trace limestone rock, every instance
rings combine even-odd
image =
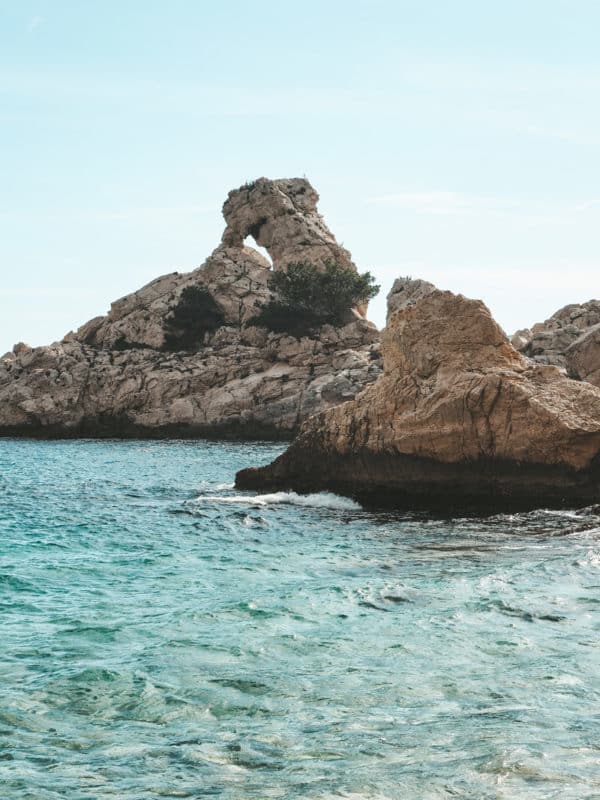
[[[139,348],[120,352],[95,348],[75,340],[38,348],[14,359],[0,359],[0,432],[5,434],[121,436],[138,435],[189,435],[224,434],[253,438],[290,436],[306,416],[349,399],[380,374],[378,345],[368,327],[358,331],[359,322],[353,330],[341,329],[342,339],[334,344],[308,338],[289,342],[290,337],[258,331],[266,339],[255,344],[242,340],[237,329],[221,328],[208,346],[196,353],[171,353]]]
[[[348,268],[356,269],[349,252],[338,243],[317,210],[318,194],[306,179],[269,180],[265,178],[260,178],[230,193],[222,209],[227,225],[223,237],[223,244],[239,248],[248,236],[252,236],[258,245],[264,247],[270,255],[275,270],[284,269],[291,262],[306,261],[321,267],[330,260]]]
[[[560,309],[543,323],[536,323],[531,330],[518,331],[513,337],[515,348],[538,363],[545,364],[554,364],[561,367],[566,367],[566,353],[569,347],[588,329],[600,323],[600,300],[591,300],[582,304],[570,304]]]
[[[332,490],[374,503],[405,507],[466,508],[470,506],[489,509],[552,506],[596,502],[600,496],[600,388],[567,378],[557,367],[532,364],[514,349],[483,303],[437,289],[421,295],[415,285],[416,302],[405,304],[391,315],[383,337],[384,375],[350,402],[320,413],[307,421],[288,450],[269,466],[238,472],[237,487],[256,489]]]
[[[256,314],[260,304],[268,300],[271,295],[267,285],[269,274],[269,264],[261,254],[249,247],[233,248],[220,245],[202,266],[189,273],[173,273],[159,277],[137,291],[114,302],[107,316],[95,318],[78,329],[74,336],[79,341],[97,347],[112,349],[118,342],[120,349],[128,345],[148,347],[158,349],[164,344],[164,320],[172,312],[185,288],[194,285],[206,287],[216,300],[224,314],[227,323],[237,326],[245,324]]]
[[[306,180],[272,181],[260,179],[251,190],[246,187],[231,193],[224,207],[228,225],[222,242],[200,267],[188,273],[175,272],[159,277],[137,291],[114,302],[106,316],[97,317],[48,347],[31,348],[21,342],[0,359],[0,435],[23,434],[42,436],[87,435],[97,436],[224,435],[247,437],[290,437],[306,416],[352,398],[382,372],[378,332],[372,324],[349,313],[350,323],[340,328],[325,326],[316,336],[299,339],[253,326],[252,321],[261,305],[272,297],[268,286],[271,264],[258,251],[243,244],[251,220],[268,220],[249,233],[269,248],[277,269],[300,257],[319,266],[332,257],[351,266],[349,253],[339,246],[316,210],[317,194]],[[187,286],[204,286],[222,311],[225,324],[209,335],[198,352],[165,352],[164,347],[164,324]]]
[[[405,308],[413,304],[437,288],[431,283],[420,279],[413,280],[411,277],[403,277],[395,280],[390,291],[387,296],[387,318],[389,319],[397,310]]]
[[[567,371],[570,376],[580,380],[585,380],[600,387],[600,323],[590,328],[570,345],[566,351],[565,358]]]
[[[520,329],[513,334],[510,338],[510,342],[515,349],[519,351],[524,351],[531,340],[533,334],[530,329]]]

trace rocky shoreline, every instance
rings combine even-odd
[[[271,332],[252,323],[257,313],[273,296],[268,283],[274,270],[283,270],[298,259],[320,268],[332,259],[348,270],[356,270],[348,251],[339,245],[317,211],[318,194],[304,178],[274,181],[263,178],[230,192],[222,210],[227,224],[220,244],[202,266],[189,273],[170,273],[154,280],[141,289],[114,302],[107,316],[95,318],[50,346],[33,348],[21,343],[0,359],[0,436],[161,438],[168,436],[257,439],[289,439],[309,415],[351,399],[381,373],[379,333],[360,308],[350,309],[340,326],[326,325],[303,337]],[[167,347],[167,324],[190,288],[210,298],[220,321],[194,348]],[[268,251],[273,263],[245,243],[248,236]]]
[[[20,343],[0,359],[0,436],[43,438],[208,438],[294,441],[272,465],[239,471],[236,486],[254,490],[291,489],[302,492],[326,490],[349,495],[369,505],[406,508],[503,510],[593,504],[600,500],[600,301],[566,306],[544,322],[518,332],[509,340],[482,302],[439,290],[426,280],[398,279],[389,294],[387,328],[381,333],[366,318],[366,302],[344,300],[333,324],[315,324],[303,333],[264,324],[263,310],[281,301],[273,288],[300,264],[307,274],[327,280],[332,262],[352,283],[360,277],[348,251],[338,244],[317,210],[318,194],[305,179],[270,180],[263,178],[231,191],[222,209],[226,224],[221,242],[202,266],[188,273],[169,273],[113,303],[107,315],[95,318],[50,346],[33,348]],[[269,258],[247,245],[248,237],[265,250]],[[339,298],[328,293],[327,308]]]
[[[37,425],[7,426],[0,428],[0,438],[9,439],[13,438],[43,441],[83,439],[106,440],[157,440],[174,439],[189,440],[290,442],[294,436],[294,431],[290,429],[283,429],[267,424],[262,425],[254,422],[250,425],[245,425],[239,422],[221,423],[210,425],[182,424],[174,423],[156,426],[145,426],[133,423],[125,413],[122,417],[109,417],[101,420],[98,416],[82,419],[75,427],[67,427],[61,424],[51,425]]]
[[[557,366],[536,364],[516,351],[482,302],[441,291],[422,281],[397,281],[390,298],[390,315],[383,336],[384,373],[355,400],[309,418],[287,451],[268,466],[242,470],[235,478],[239,489],[314,491],[328,490],[348,495],[372,505],[412,508],[510,510],[592,504],[600,499],[600,389],[587,382],[571,380]]]
[[[584,473],[559,465],[528,464],[507,460],[481,458],[471,462],[460,462],[450,467],[435,460],[397,454],[360,452],[347,455],[311,451],[307,449],[293,451],[293,468],[287,458],[262,468],[247,468],[237,473],[235,484],[237,489],[264,492],[289,490],[304,494],[326,491],[356,500],[366,509],[376,510],[431,511],[446,514],[487,514],[524,512],[539,508],[555,509],[590,507],[600,501],[600,463]]]
[[[27,435],[41,438],[72,437],[162,437],[166,436],[289,439],[302,420],[320,409],[351,399],[381,373],[379,343],[372,330],[359,320],[340,329],[321,330],[322,339],[300,338],[267,333],[255,328],[222,328],[202,351],[194,354],[163,352],[147,348],[112,352],[69,340],[44,348],[20,348],[17,354],[0,362],[1,435]]]

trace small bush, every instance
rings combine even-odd
[[[272,300],[262,308],[256,316],[249,323],[253,325],[262,326],[275,333],[287,333],[299,337],[306,335],[324,324],[318,316],[309,310],[290,306],[276,300]]]
[[[122,333],[116,340],[113,345],[111,349],[114,351],[124,351],[134,349],[146,349],[150,347],[146,344],[135,341],[128,341]]]
[[[327,264],[322,272],[307,261],[289,264],[286,272],[280,271],[272,273],[270,287],[277,297],[264,306],[253,320],[252,324],[261,325],[275,332],[287,332],[297,336],[305,335],[325,324],[340,326],[347,320],[348,312],[355,305],[367,302],[379,292],[379,286],[375,285],[373,276],[368,272],[361,274],[332,262]]]
[[[173,351],[180,350],[197,350],[203,345],[205,334],[214,331],[225,323],[224,315],[217,303],[205,287],[199,286],[189,286],[182,291],[178,304],[165,320],[164,327],[165,332],[164,341],[164,349]]]

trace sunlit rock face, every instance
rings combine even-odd
[[[222,241],[227,246],[240,247],[248,235],[269,252],[275,270],[285,269],[288,264],[301,261],[307,261],[319,267],[331,261],[348,268],[356,269],[349,252],[338,243],[317,210],[318,194],[306,179],[269,180],[263,177],[230,193],[223,207],[223,214],[227,224]]]
[[[570,379],[556,366],[534,364],[516,351],[482,302],[406,280],[390,294],[391,311],[383,337],[384,374],[351,402],[309,418],[288,450],[270,466],[239,472],[236,484],[241,488],[289,488],[302,491],[327,489],[356,496],[370,502],[403,507],[467,508],[473,506],[495,509],[594,502],[600,498],[600,388]]]
[[[299,339],[283,334],[273,334],[251,324],[258,311],[272,296],[268,285],[271,269],[284,269],[292,261],[306,261],[320,268],[330,260],[355,270],[349,252],[339,245],[317,211],[318,194],[305,179],[271,180],[263,178],[229,193],[223,211],[227,225],[221,243],[201,266],[189,273],[171,272],[113,303],[107,315],[97,317],[48,347],[31,348],[21,343],[0,360],[0,433],[47,435],[227,435],[247,437],[290,437],[308,415],[351,399],[381,373],[378,332],[360,313],[349,313],[349,324],[338,328],[324,326],[316,335]],[[224,323],[208,333],[194,352],[169,352],[165,350],[165,322],[173,313],[187,287],[204,287],[215,301]],[[249,236],[266,249],[273,263],[244,242]]]

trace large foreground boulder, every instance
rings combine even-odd
[[[364,502],[408,508],[466,509],[470,507],[494,510],[582,504],[600,501],[600,388],[570,379],[556,366],[534,365],[516,351],[482,302],[408,281],[390,294],[394,306],[383,338],[384,374],[353,401],[310,418],[286,452],[268,466],[243,470],[237,475],[236,486],[245,489],[293,489],[299,491],[329,490],[357,497]]]
[[[348,268],[355,268],[347,251],[339,245],[316,210],[318,194],[305,179],[275,180],[263,179],[230,193],[223,210],[227,226],[221,243],[201,267],[187,273],[171,272],[113,303],[108,314],[93,319],[50,346],[33,348],[21,343],[0,359],[0,435],[83,436],[227,435],[252,438],[290,437],[308,415],[351,399],[381,373],[378,330],[349,308],[348,324],[335,328],[327,325],[310,335],[299,338],[258,327],[252,323],[261,307],[270,300],[269,278],[272,269],[285,269],[290,262],[301,260],[320,268],[331,259]],[[187,318],[202,323],[202,315],[209,312],[218,323],[201,331],[192,347],[188,339],[173,342],[169,325],[190,289],[199,306],[186,309]],[[245,243],[248,235],[267,249],[273,263]]]

